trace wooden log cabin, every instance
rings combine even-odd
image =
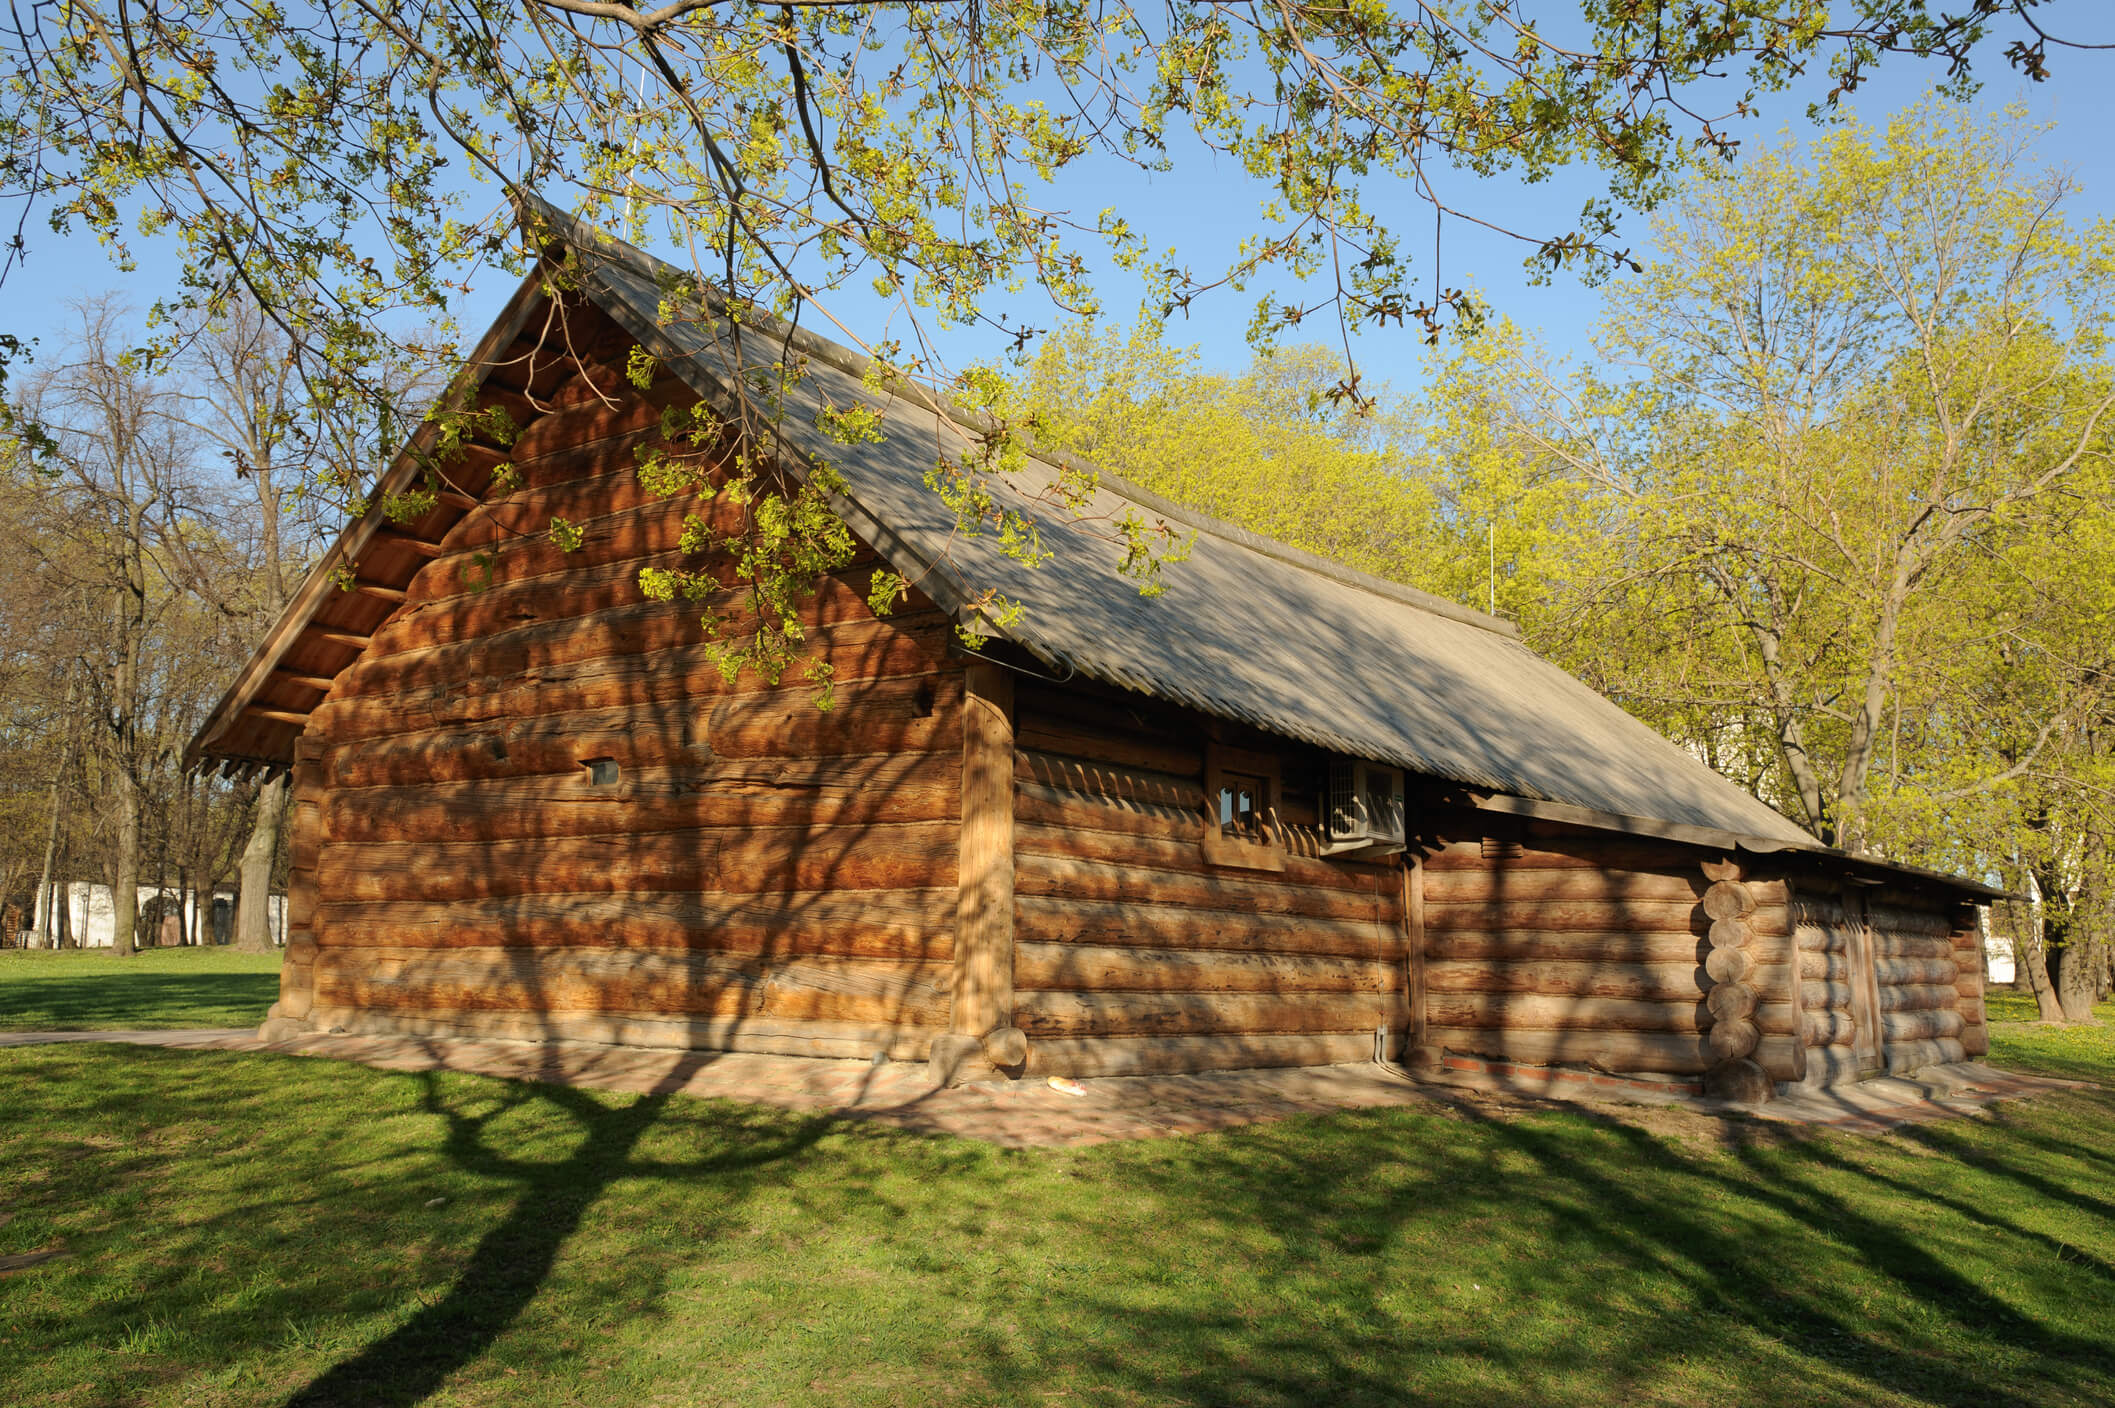
[[[1590,1073],[1761,1099],[1788,1082],[1827,1083],[1977,1057],[1987,1049],[1974,905],[1996,893],[1974,883],[1833,851],[1524,646],[1508,623],[1208,520],[1104,474],[1083,514],[1052,509],[1058,466],[1035,460],[994,492],[1038,521],[1049,561],[1035,567],[960,529],[926,477],[972,450],[975,420],[893,395],[852,351],[751,317],[741,338],[675,271],[544,206],[528,212],[546,252],[473,354],[450,395],[497,414],[445,452],[437,425],[422,426],[259,648],[192,746],[197,764],[291,772],[293,880],[283,988],[264,1031],[412,1033],[926,1061],[946,1080],[1390,1061],[1420,1072]],[[835,672],[832,709],[803,680],[724,679],[700,620],[747,609],[725,562],[684,552],[685,518],[716,508],[650,491],[637,467],[683,409],[703,405],[731,426],[756,361],[783,364],[769,411],[781,471],[838,475],[835,506],[859,548],[804,604],[805,649]],[[1191,547],[1146,597],[1110,527],[1128,515],[1170,525]],[[717,571],[728,589],[702,600],[648,601],[642,568]],[[867,583],[884,566],[915,584],[907,602],[877,616]],[[884,412],[879,441],[828,433],[859,405]],[[546,530],[560,517],[580,532],[565,548]],[[959,644],[964,625],[991,637],[980,653]]]

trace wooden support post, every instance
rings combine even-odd
[[[291,824],[288,832],[292,854],[285,909],[286,951],[281,970],[281,993],[259,1030],[266,1040],[287,1039],[315,1029],[310,1017],[314,994],[314,959],[315,870],[322,837],[323,764],[324,742],[316,732],[307,732],[295,742],[290,780]]]
[[[1409,1004],[1408,1050],[1405,1063],[1413,1070],[1427,1071],[1437,1067],[1437,1053],[1428,1048],[1426,935],[1423,857],[1413,854],[1404,868],[1404,909],[1407,945],[1407,967],[1406,982]]]
[[[966,667],[957,913],[949,1037],[934,1041],[935,1074],[944,1084],[996,1074],[999,1067],[1019,1068],[1027,1059],[1026,1042],[1014,1024],[1014,795],[1013,679],[1004,668],[981,660]]]

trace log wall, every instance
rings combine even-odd
[[[576,309],[570,334],[610,353],[583,366],[538,359],[539,386],[486,388],[523,429],[510,445],[510,475],[434,547],[397,608],[314,713],[296,764],[291,942],[277,1017],[327,1030],[443,1033],[920,1060],[950,1019],[962,741],[962,669],[947,656],[948,622],[922,597],[878,620],[864,600],[871,555],[826,582],[803,610],[807,652],[834,670],[834,708],[818,710],[812,685],[723,678],[700,619],[720,615],[737,632],[752,618],[724,563],[683,553],[684,520],[697,501],[654,498],[635,473],[640,449],[660,443],[666,384],[643,396],[610,375],[623,335]],[[637,584],[641,567],[713,569],[731,588],[696,601],[648,602]],[[581,545],[565,552],[546,531],[555,514],[581,529]],[[613,761],[617,782],[598,786],[585,764]]]
[[[1803,878],[1796,887],[1794,908],[1808,1008],[1805,1025],[1811,1083],[1825,1084],[1886,1071],[1898,1073],[1987,1053],[1988,1039],[1983,1009],[1979,934],[1972,909],[1934,893],[1898,886],[1872,887]]]
[[[1404,892],[1399,861],[1374,864],[1321,859],[1314,824],[1327,761],[1322,754],[1151,703],[1023,678],[1015,685],[1015,1023],[1028,1036],[1030,1074],[1100,1075],[1364,1061],[1374,1057],[1377,1027],[1394,1043],[1409,1023]],[[1229,745],[1270,751],[1280,771],[1278,869],[1212,864],[1204,856],[1206,752],[1213,730]]]
[[[1463,819],[1434,841],[1422,864],[1426,1063],[1443,1063],[1448,1053],[1533,1065],[1577,1065],[1612,1073],[1700,1079],[1722,1060],[1752,1060],[1774,1081],[1798,1078],[1801,1016],[1793,994],[1793,950],[1783,880],[1750,877],[1732,890],[1744,909],[1714,947],[1704,852],[1671,843],[1566,834],[1545,824],[1517,828],[1503,818]],[[1709,994],[1720,985],[1744,988],[1740,1009],[1714,1013]],[[1737,1051],[1725,1045],[1735,1030],[1745,1035]]]

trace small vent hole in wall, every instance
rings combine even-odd
[[[1481,844],[1482,857],[1486,859],[1507,859],[1520,858],[1523,854],[1522,842],[1490,837],[1484,837]]]
[[[599,758],[584,761],[583,766],[587,769],[590,786],[605,787],[617,785],[620,777],[620,770],[618,762],[611,758]]]

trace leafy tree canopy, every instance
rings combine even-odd
[[[183,253],[182,300],[218,300],[238,287],[281,318],[321,377],[364,368],[393,311],[443,312],[475,263],[517,249],[506,192],[528,188],[575,200],[590,220],[673,236],[727,293],[787,311],[858,278],[948,322],[990,321],[993,292],[1033,285],[1075,316],[1100,311],[1091,271],[1105,257],[1141,275],[1161,313],[1276,270],[1302,277],[1312,297],[1256,305],[1257,341],[1321,315],[1350,326],[1439,325],[1467,307],[1459,291],[1411,294],[1415,217],[1396,219],[1401,189],[1463,221],[1491,224],[1475,206],[1449,206],[1434,181],[1443,168],[1537,178],[1568,163],[1604,171],[1609,192],[1560,229],[1511,231],[1538,264],[1601,274],[1626,265],[1614,211],[1656,203],[1687,170],[1732,155],[1723,121],[1806,70],[1828,67],[1831,103],[1887,55],[1937,57],[1958,90],[1986,44],[2009,41],[2008,62],[2038,80],[2055,45],[2037,0],[1864,0],[1836,9],[1798,0],[1588,0],[1560,24],[1544,25],[1526,0],[1319,0],[1155,6],[1014,0],[951,3],[701,0],[639,5],[593,0],[124,4],[82,0],[17,9],[0,70],[0,187],[19,215],[1,278],[36,241],[90,232],[124,262],[142,240],[170,241]],[[1248,174],[1262,197],[1255,223],[1226,265],[1199,269],[1120,209],[1074,209],[1062,178],[1112,162],[1159,169],[1202,150]],[[1339,396],[1362,396],[1348,368]]]

